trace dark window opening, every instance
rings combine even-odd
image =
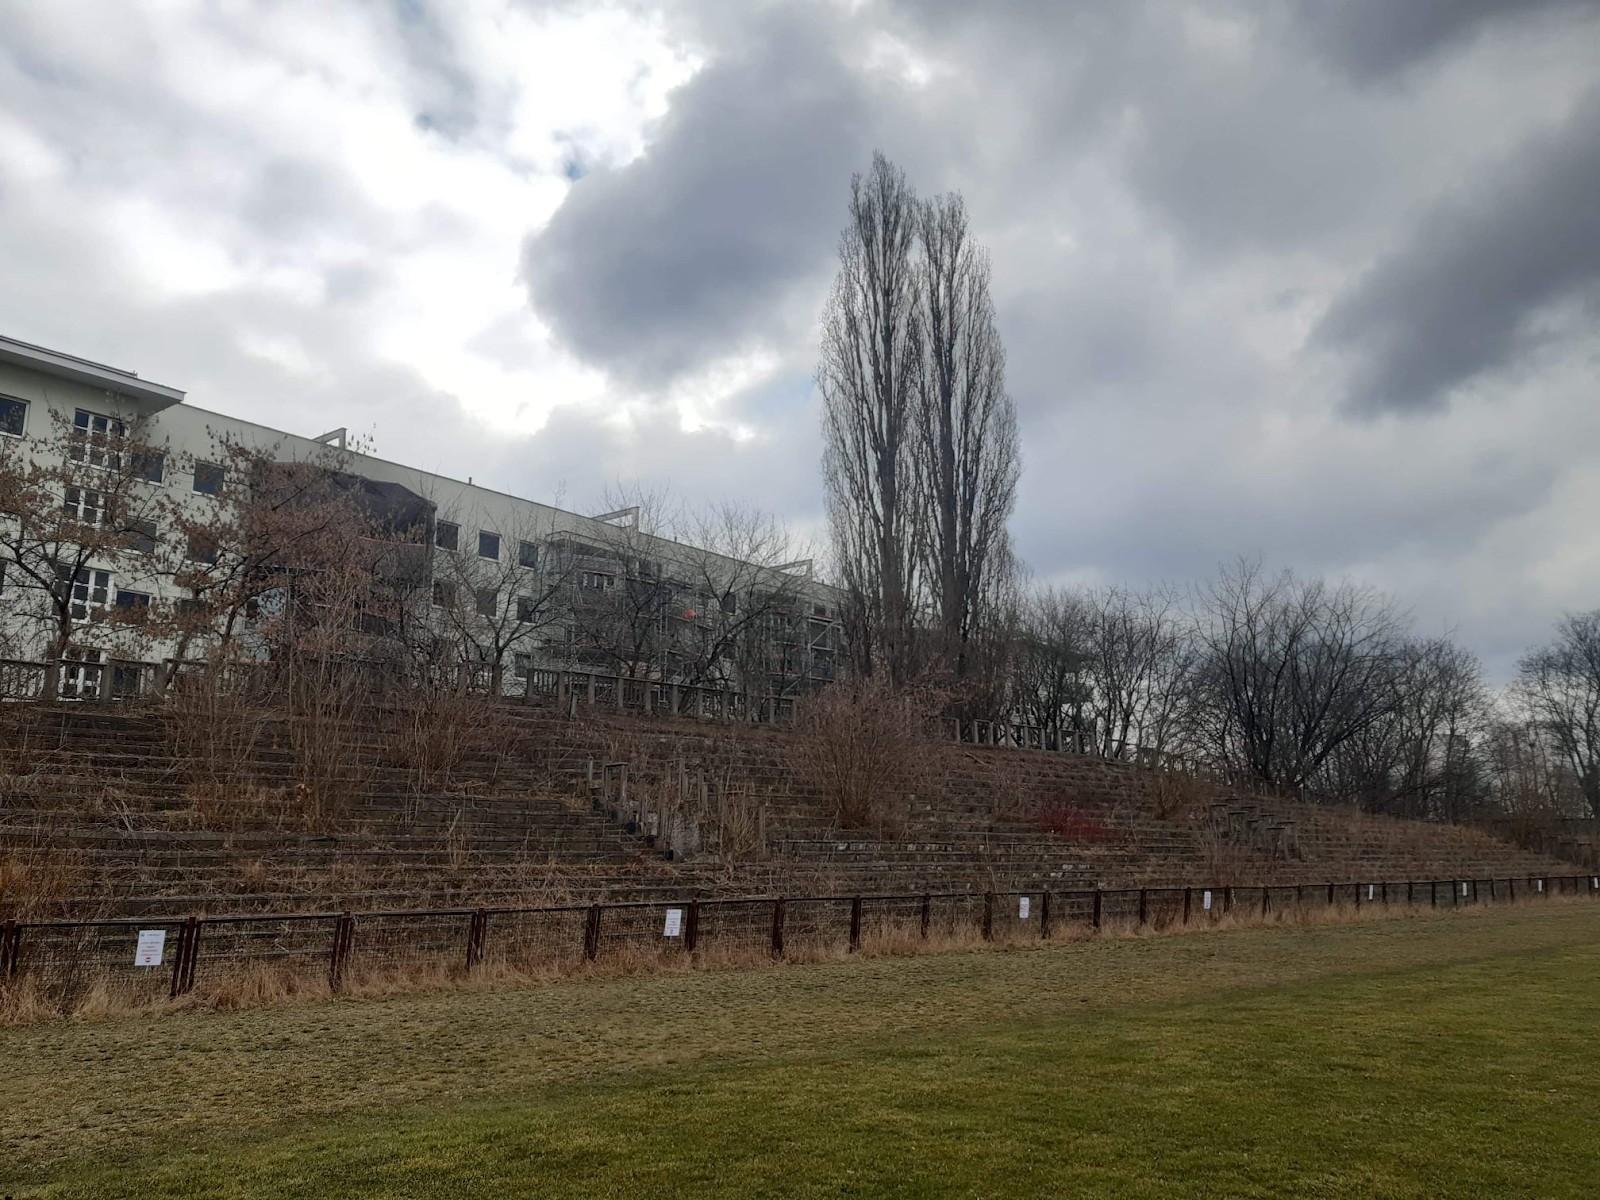
[[[159,451],[141,451],[136,453],[134,462],[135,470],[139,478],[147,482],[159,484],[164,480],[164,454]]]
[[[459,525],[451,522],[437,521],[435,528],[435,544],[438,548],[450,551],[458,550],[459,534]]]
[[[0,396],[0,434],[22,438],[24,434],[28,402],[10,397]]]
[[[137,553],[148,554],[155,552],[157,541],[157,526],[153,520],[143,519],[133,522],[129,532],[130,549]]]
[[[500,548],[501,540],[499,534],[481,530],[478,541],[478,556],[488,559],[498,560],[500,556]]]
[[[218,548],[213,540],[197,534],[190,534],[187,543],[187,556],[190,561],[210,565],[215,564],[218,560]]]
[[[521,567],[532,569],[536,569],[538,565],[538,548],[536,544],[525,541],[520,541],[518,562]]]
[[[220,465],[207,462],[197,462],[194,469],[193,488],[194,493],[216,496],[222,491],[224,480],[224,468]]]
[[[498,615],[498,592],[494,589],[477,589],[474,595],[476,612],[482,617],[492,620]]]

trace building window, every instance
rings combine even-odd
[[[68,604],[71,617],[75,620],[88,620],[98,611],[103,611],[108,603],[111,591],[111,576],[109,571],[86,568],[80,568],[75,571],[66,567],[57,567],[56,595]]]
[[[67,486],[64,491],[64,510],[69,516],[86,525],[100,524],[104,518],[104,511],[101,494],[93,490]]]
[[[478,542],[478,556],[488,559],[499,560],[501,541],[499,534],[486,531],[480,531]]]
[[[200,461],[195,463],[192,488],[195,493],[213,496],[219,495],[222,490],[224,481],[224,469],[220,464]]]
[[[215,542],[206,536],[192,532],[187,539],[187,558],[192,562],[210,565],[215,564],[218,560],[218,548]]]
[[[532,623],[538,615],[538,607],[535,601],[530,597],[517,597],[516,606],[516,618],[519,623]]]
[[[475,589],[474,595],[475,609],[478,614],[486,619],[493,620],[498,614],[498,591],[491,588]]]
[[[84,410],[75,410],[73,440],[68,454],[72,461],[113,470],[121,470],[121,444],[126,436],[126,428],[122,420]]]
[[[129,532],[129,548],[136,553],[148,554],[155,552],[157,541],[157,526],[153,520],[142,519],[132,522]]]
[[[513,671],[514,677],[520,680],[528,680],[532,670],[532,657],[530,653],[524,652],[513,652]]]
[[[434,606],[444,608],[453,607],[455,596],[454,586],[450,581],[436,580],[432,586],[432,602]]]
[[[539,548],[536,544],[526,541],[520,541],[518,551],[518,562],[521,567],[532,569],[537,569],[538,565]]]
[[[435,544],[438,548],[450,551],[457,551],[459,541],[459,525],[451,522],[438,521],[435,528]]]
[[[580,575],[580,587],[585,590],[601,592],[608,590],[613,586],[614,578],[610,573],[591,571],[583,571]]]
[[[117,616],[130,623],[142,623],[148,618],[151,596],[147,593],[118,588],[115,595],[114,608]]]
[[[160,451],[146,450],[135,453],[134,466],[137,477],[149,483],[160,484],[164,479],[165,455]]]
[[[10,397],[0,396],[0,435],[19,437],[24,435],[28,402]]]

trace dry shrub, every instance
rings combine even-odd
[[[941,706],[941,697],[924,689],[894,687],[878,677],[834,685],[804,698],[797,708],[797,735],[789,752],[794,772],[822,794],[840,828],[887,833],[904,828],[910,795],[926,795],[939,789],[939,760],[944,745],[928,735]]]
[[[64,901],[78,894],[88,874],[81,852],[49,847],[13,847],[0,852],[0,918],[28,919],[50,914]]]
[[[1213,797],[1213,788],[1204,778],[1192,771],[1179,766],[1163,765],[1151,771],[1150,792],[1155,818],[1164,821],[1191,821],[1200,815]]]
[[[164,729],[173,763],[184,783],[198,821],[205,827],[220,819],[221,809],[242,791],[257,785],[253,763],[255,750],[262,737],[263,715],[253,696],[223,665],[210,664],[180,672],[172,682],[166,700]]]
[[[409,785],[414,793],[444,791],[460,784],[459,769],[470,760],[490,757],[492,774],[514,740],[517,728],[515,720],[505,703],[484,692],[470,688],[464,674],[458,682],[443,682],[423,687],[400,706],[391,719],[391,753],[410,773]],[[481,775],[474,772],[474,783]]]

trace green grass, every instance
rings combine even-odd
[[[1600,986],[1600,906],[1553,906],[1302,929],[1281,928],[753,970],[570,981],[532,989],[465,989],[372,1001],[66,1023],[0,1032],[0,1192],[24,1197],[1017,1196],[1589,1197],[1600,1177],[1600,1059],[1592,1021]]]

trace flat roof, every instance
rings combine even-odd
[[[157,411],[183,402],[185,391],[139,379],[136,373],[0,335],[0,360],[55,376],[98,387],[147,402]]]

